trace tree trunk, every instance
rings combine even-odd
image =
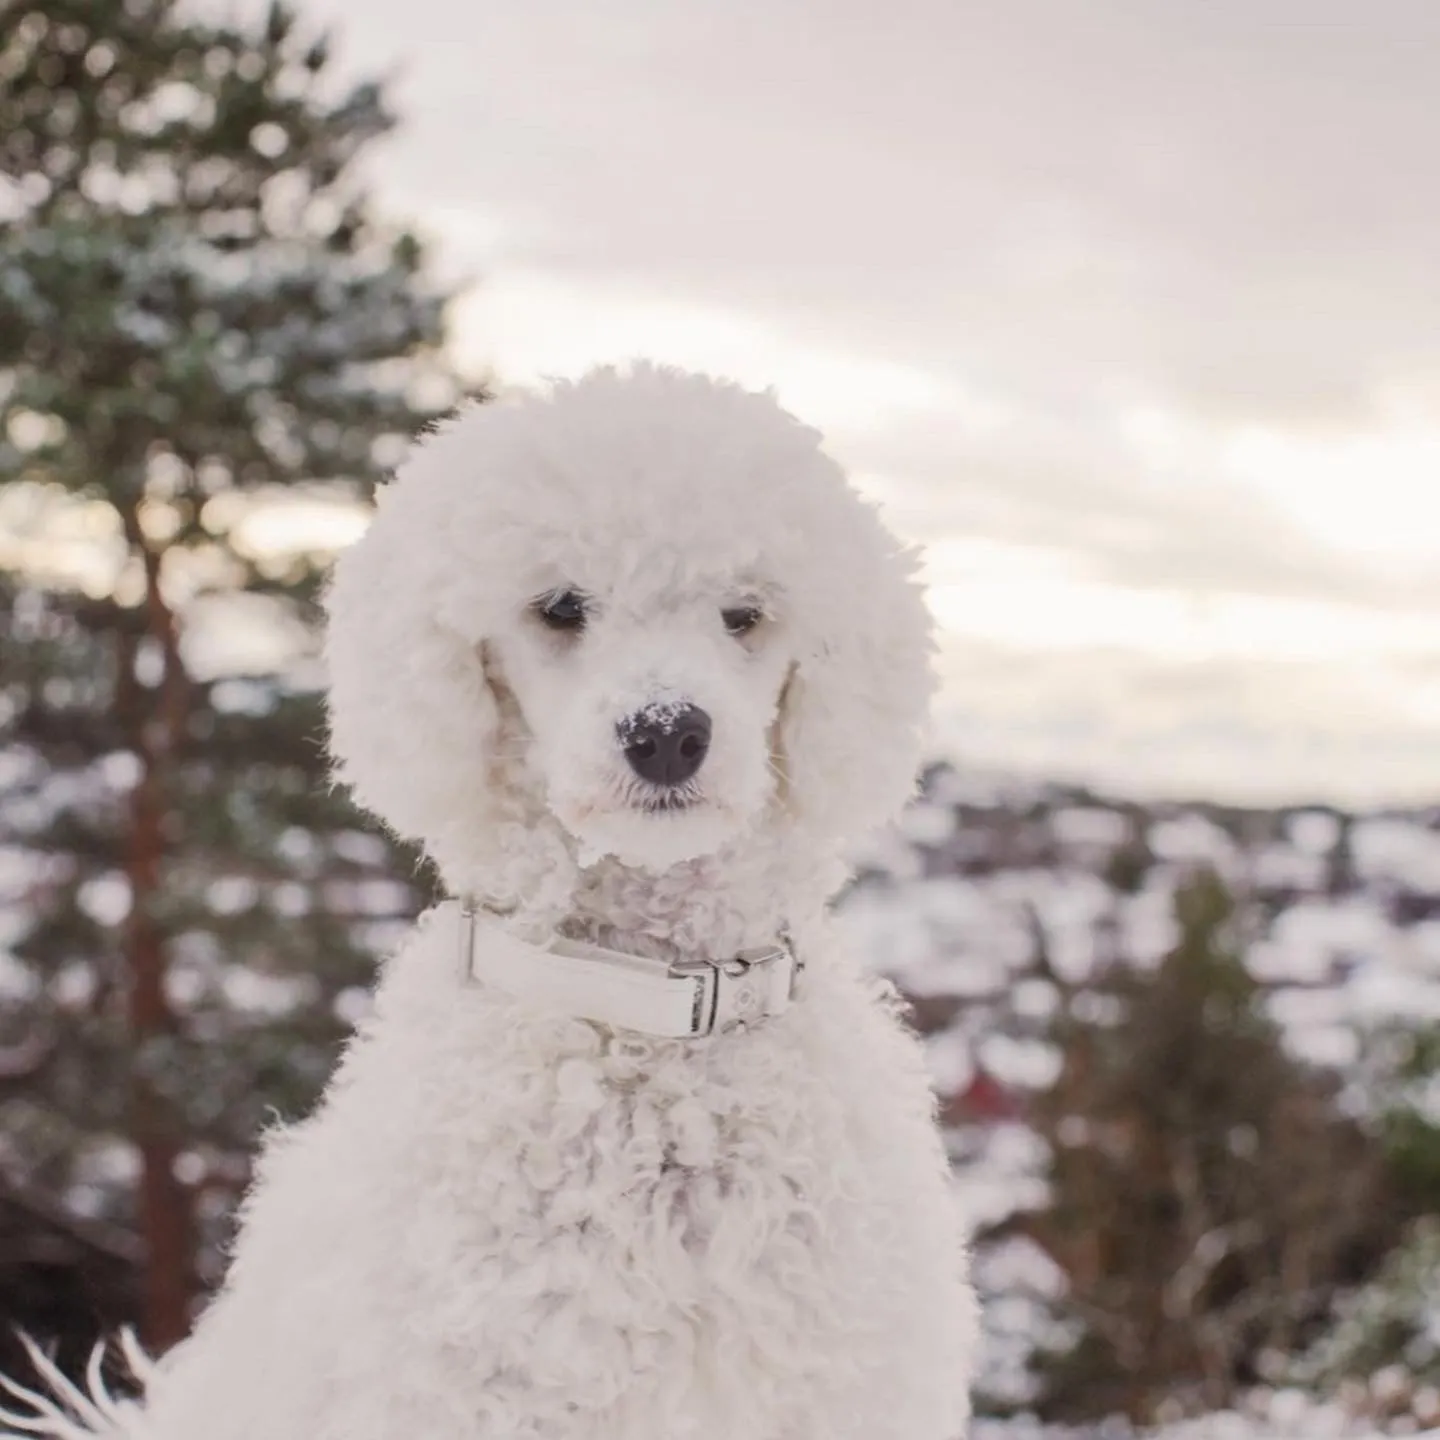
[[[183,1337],[188,1329],[193,1264],[188,1196],[174,1169],[181,1148],[173,1109],[155,1087],[149,1068],[155,1045],[174,1031],[174,1020],[164,993],[165,961],[163,941],[150,909],[158,888],[163,839],[159,776],[150,765],[133,793],[129,868],[133,902],[125,939],[132,1063],[131,1126],[142,1164],[138,1199],[139,1225],[144,1251],[142,1337],[153,1354],[163,1351]]]
[[[128,867],[132,903],[124,938],[131,1056],[131,1132],[141,1160],[137,1218],[146,1257],[142,1289],[142,1338],[151,1353],[161,1353],[187,1335],[194,1282],[194,1242],[190,1193],[175,1171],[183,1146],[183,1122],[157,1082],[157,1052],[178,1027],[165,993],[165,940],[156,917],[166,839],[166,766],[183,736],[187,683],[178,649],[174,620],[160,589],[160,556],[146,545],[133,512],[125,517],[128,537],[144,563],[147,587],[147,639],[158,648],[164,666],[159,686],[148,692],[136,683],[134,649],[122,646],[122,662],[132,670],[120,680],[135,701],[125,719],[142,772],[131,797]],[[158,694],[159,704],[152,709],[147,701]]]

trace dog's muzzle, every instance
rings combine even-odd
[[[698,1038],[749,1026],[785,1012],[793,1001],[802,968],[787,940],[722,958],[687,959],[671,963],[556,936],[542,944],[530,944],[509,933],[493,915],[470,903],[447,901],[436,912],[442,923],[454,928],[462,984],[493,985],[516,998],[571,1017],[661,1038]]]

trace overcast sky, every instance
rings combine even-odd
[[[908,535],[930,545],[933,606],[945,632],[941,733],[960,758],[1156,791],[1361,800],[1440,796],[1440,3],[1430,0],[458,0],[302,0],[306,14],[335,22],[347,66],[394,71],[403,127],[373,167],[379,198],[435,238],[445,270],[477,282],[455,317],[465,360],[516,384],[637,353],[713,369],[780,390]]]

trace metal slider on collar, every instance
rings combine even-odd
[[[781,1013],[793,999],[800,967],[787,942],[750,949],[724,959],[703,958],[678,961],[669,967],[669,975],[697,982],[692,1009],[692,1037],[698,1038],[749,1024],[760,1018]]]
[[[457,907],[458,964],[462,985],[480,980],[587,1020],[662,1037],[694,1039],[743,1028],[785,1012],[794,999],[802,966],[785,931],[774,944],[744,950],[723,958],[684,959],[672,963],[556,936],[539,945],[511,938],[479,949],[482,915],[492,915],[490,907],[463,901],[448,903]]]

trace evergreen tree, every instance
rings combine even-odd
[[[1384,1166],[1378,1143],[1338,1111],[1335,1083],[1290,1057],[1263,1006],[1263,994],[1241,960],[1233,900],[1218,877],[1207,871],[1193,876],[1176,894],[1179,940],[1154,973],[1117,966],[1086,994],[1109,996],[1110,1007],[1064,1008],[1052,1032],[1065,1057],[1059,1079],[1037,1106],[1032,1121],[1051,1149],[1051,1204],[1022,1228],[1058,1262],[1069,1288],[1062,1307],[1079,1343],[1044,1360],[1045,1410],[1058,1418],[1079,1419],[1121,1412],[1142,1423],[1165,1417],[1166,1407],[1220,1408],[1262,1375],[1264,1355],[1291,1353],[1320,1318],[1336,1286],[1365,1272],[1394,1232],[1383,1206]]]
[[[256,28],[204,22],[165,0],[0,0],[0,718],[0,841],[7,929],[0,964],[0,1187],[82,1228],[102,1224],[139,1234],[145,1340],[161,1349],[184,1334],[196,1286],[215,1278],[218,1242],[264,1115],[303,1111],[323,1080],[387,926],[418,908],[424,878],[326,787],[313,657],[316,594],[329,549],[409,435],[454,403],[457,389],[441,355],[445,296],[424,281],[418,241],[385,225],[354,175],[354,160],[393,123],[377,85],[337,85],[326,40],[305,36],[288,6],[276,2]]]

